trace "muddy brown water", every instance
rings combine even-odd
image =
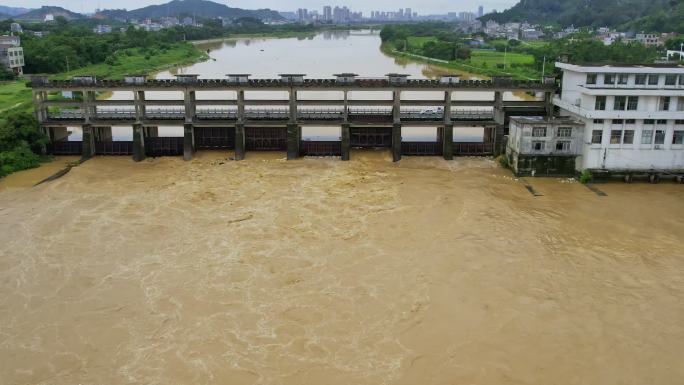
[[[0,190],[0,384],[149,384],[677,384],[684,378],[684,259],[681,246],[684,233],[684,188],[674,184],[601,184],[608,196],[600,197],[582,185],[558,179],[527,179],[542,196],[534,197],[508,173],[486,159],[462,158],[449,162],[434,158],[406,158],[394,165],[386,152],[354,153],[352,162],[329,159],[283,160],[284,154],[250,154],[245,162],[228,161],[224,153],[201,153],[190,163],[171,157],[135,163],[127,158],[93,158],[56,181],[33,188],[12,186]]]

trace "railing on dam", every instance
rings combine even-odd
[[[343,111],[335,110],[299,109],[295,118],[304,121],[340,121],[345,118]],[[136,120],[136,111],[129,109],[104,109],[97,111],[91,116],[91,120],[131,122]],[[187,117],[183,108],[151,108],[147,107],[144,115],[144,119],[155,120],[182,121]],[[195,112],[195,116],[198,121],[235,121],[239,118],[237,111],[225,109],[199,109]],[[245,120],[266,121],[273,120],[277,121],[288,120],[290,116],[288,110],[276,109],[254,109],[245,112]],[[492,109],[468,109],[451,111],[451,119],[455,121],[491,121],[494,117]],[[408,121],[442,121],[445,113],[438,111],[404,110],[399,115],[401,120]],[[49,112],[47,117],[49,121],[84,122],[87,114],[82,110],[61,110],[53,112]],[[368,117],[392,117],[392,109],[375,109],[371,108],[361,109],[356,108],[349,111],[349,119]]]

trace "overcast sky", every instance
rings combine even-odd
[[[409,7],[420,14],[427,14],[444,13],[456,11],[475,11],[479,5],[483,5],[486,13],[493,9],[502,10],[516,4],[517,0],[405,0],[340,0],[336,1],[304,0],[216,0],[214,1],[234,7],[250,9],[261,8],[269,8],[281,11],[293,11],[298,8],[321,9],[325,5],[332,5],[347,6],[355,10],[359,10],[367,13],[373,10],[392,10]],[[168,0],[1,0],[0,5],[35,8],[45,5],[54,5],[63,7],[75,12],[89,12],[99,7],[105,9],[119,8],[134,9],[153,4],[159,4],[168,2]]]

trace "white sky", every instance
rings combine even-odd
[[[459,11],[476,11],[479,5],[483,5],[486,12],[495,9],[502,10],[515,4],[518,0],[467,0],[463,1],[449,0],[343,0],[334,1],[306,0],[216,0],[214,1],[234,7],[250,9],[263,8],[269,8],[281,11],[294,11],[298,8],[316,9],[321,10],[324,5],[332,5],[347,6],[353,10],[368,13],[373,10],[389,11],[407,7],[420,14],[438,14]],[[116,8],[137,9],[148,5],[165,3],[169,0],[1,0],[0,5],[15,7],[36,8],[45,5],[51,5],[60,6],[75,12],[90,12],[97,8],[109,9]]]

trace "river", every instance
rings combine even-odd
[[[0,179],[0,385],[144,384],[319,385],[579,384],[676,385],[684,378],[684,259],[681,246],[684,232],[684,188],[672,183],[597,184],[605,197],[572,180],[549,178],[519,180],[487,158],[467,158],[407,157],[394,164],[387,151],[353,151],[349,163],[335,158],[304,158],[286,162],[282,153],[248,153],[245,161],[230,161],[230,151],[200,151],[189,163],[176,156],[135,162],[128,157],[96,157],[76,167],[60,179],[31,188],[51,171],[42,168]],[[236,49],[276,47],[284,41],[235,42]],[[315,39],[302,41],[305,46],[325,43]],[[536,197],[526,189],[525,182],[534,186]],[[407,64],[411,71],[421,71],[419,65]]]

